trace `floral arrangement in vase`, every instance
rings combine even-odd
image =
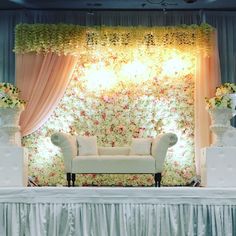
[[[215,135],[215,140],[212,146],[220,147],[227,146],[227,142],[226,144],[224,140],[224,135],[227,130],[231,128],[231,126],[230,121],[232,117],[236,115],[236,102],[235,98],[236,92],[236,85],[233,83],[225,83],[220,86],[216,88],[215,97],[205,99],[206,101],[207,106],[206,107],[211,117],[211,124],[210,128],[211,130]]]
[[[216,88],[216,92],[215,95],[218,96],[224,96],[230,94],[236,93],[236,84],[232,83],[225,83],[220,86]]]
[[[232,107],[231,102],[231,98],[226,96],[217,96],[210,98],[206,98],[206,104],[207,104],[206,108],[209,109],[219,108],[220,109],[227,108],[231,109]]]
[[[205,98],[205,99],[207,106],[206,105],[207,110],[216,108],[223,109],[227,108],[232,109],[232,98],[228,95],[236,93],[236,84],[232,83],[225,83],[220,86],[216,88],[215,97],[209,98]]]
[[[15,86],[9,83],[0,83],[0,108],[19,108],[23,109],[26,103],[25,101],[19,98],[19,96],[20,90]]]

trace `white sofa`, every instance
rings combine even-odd
[[[178,139],[176,135],[172,133],[166,133],[158,135],[155,139],[149,139],[150,141],[149,151],[144,153],[134,152],[133,149],[134,145],[132,144],[128,147],[97,147],[97,155],[81,155],[77,137],[61,132],[57,132],[50,137],[53,144],[61,148],[64,160],[65,169],[69,188],[71,185],[71,180],[73,187],[75,182],[76,174],[89,173],[106,173],[135,174],[139,173],[146,174],[155,174],[155,185],[160,187],[161,179],[161,175],[168,148],[176,144]],[[138,143],[136,143],[136,148],[140,148]]]

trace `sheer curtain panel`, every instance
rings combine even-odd
[[[195,100],[194,98],[195,104],[194,108],[195,112],[195,155],[196,171],[199,176],[200,174],[201,148],[206,147],[210,145],[212,141],[210,128],[210,117],[206,109],[206,105],[205,98],[208,97],[208,98],[213,97],[215,92],[215,88],[220,84],[220,70],[218,50],[217,36],[215,32],[214,34],[212,34],[214,44],[212,45],[212,49],[209,55],[206,55],[204,51],[200,53],[197,59],[196,77],[195,86]]]
[[[67,56],[51,53],[45,54],[28,53],[26,54],[16,54],[16,85],[21,91],[21,98],[25,100],[27,103],[26,107],[21,116],[20,123],[22,136],[25,136],[35,131],[47,120],[62,97],[70,80],[77,61],[76,57],[67,55]]]

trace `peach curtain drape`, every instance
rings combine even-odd
[[[25,109],[21,116],[20,122],[21,128],[21,135],[25,136],[37,130],[48,118],[53,110],[61,99],[70,80],[77,61],[76,57],[72,56],[57,55],[53,53],[43,54],[28,53],[26,54],[16,54],[16,85],[21,91],[21,98],[27,101],[27,104]]]
[[[211,133],[209,128],[210,124],[210,118],[206,108],[205,98],[213,97],[215,92],[216,87],[220,84],[221,79],[220,78],[220,66],[219,59],[217,38],[216,33],[212,34],[214,44],[212,45],[212,49],[207,56],[206,52],[199,53],[197,61],[196,75],[195,88],[195,157],[196,171],[198,175],[200,175],[201,165],[201,148],[205,147],[210,145],[212,141]]]

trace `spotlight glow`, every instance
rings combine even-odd
[[[116,83],[116,77],[114,72],[105,70],[101,65],[99,66],[94,65],[91,69],[90,69],[86,75],[87,87],[88,90],[93,91],[105,90],[113,87]]]
[[[163,73],[168,76],[172,77],[179,76],[182,74],[188,74],[188,70],[191,65],[192,64],[190,60],[182,59],[182,57],[181,56],[177,54],[173,54],[170,59],[164,62],[163,67]]]
[[[132,63],[124,65],[121,69],[121,77],[123,77],[127,80],[137,83],[139,83],[145,81],[149,79],[148,75],[145,75],[145,74],[147,71],[147,66],[140,62],[136,60],[132,62]]]

